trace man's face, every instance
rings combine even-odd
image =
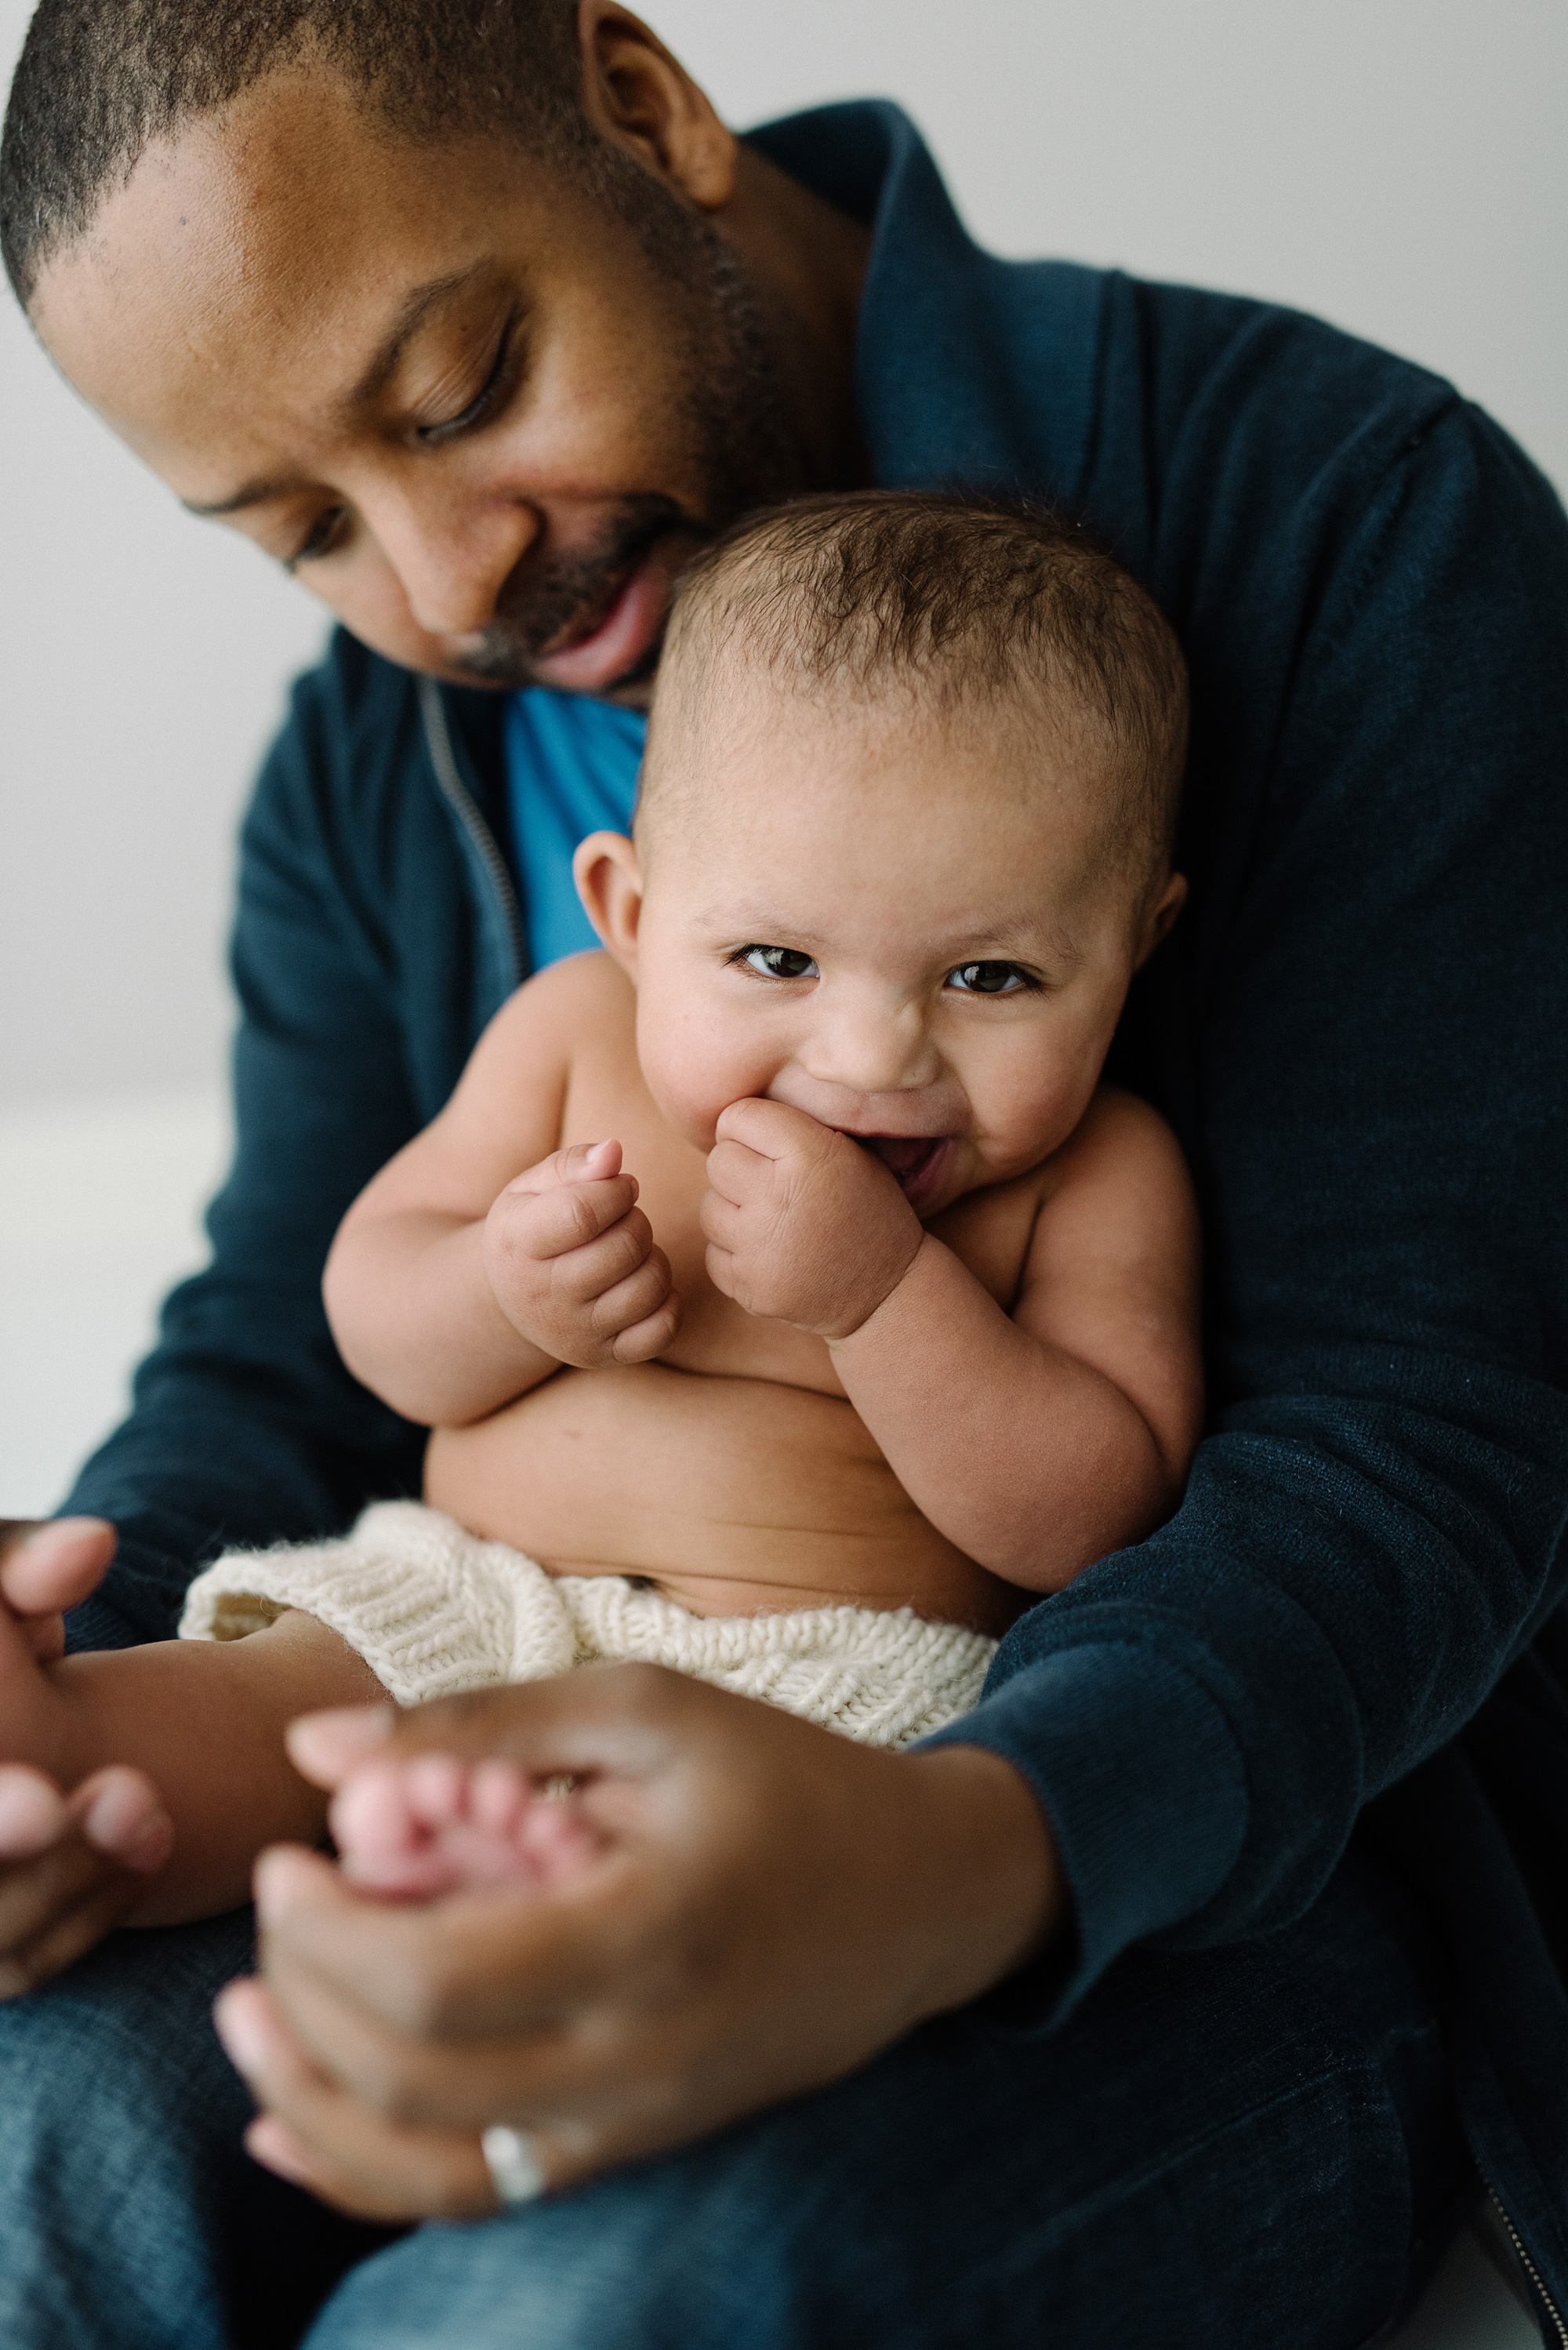
[[[514,687],[536,682],[640,704],[657,659],[671,578],[702,540],[742,509],[800,487],[805,470],[773,375],[759,302],[731,246],[705,217],[618,150],[605,159],[623,189],[620,206],[512,148],[483,140],[434,149],[394,140],[329,80],[293,74],[261,84],[234,108],[147,151],[91,229],[41,277],[32,314],[49,351],[78,391],[188,504],[223,517],[293,570],[366,643],[400,663],[461,681]]]

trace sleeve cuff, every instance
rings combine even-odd
[[[1065,2014],[1124,1950],[1195,1915],[1219,1890],[1241,1854],[1247,1821],[1246,1777],[1239,1748],[1220,1709],[1193,1676],[1130,1643],[1077,1645],[1019,1670],[968,1716],[922,1742],[924,1747],[958,1743],[982,1746],[1009,1761],[1031,1784],[1053,1829],[1071,1893],[1076,1928],[1076,1948],[1061,1972],[1054,2012]]]

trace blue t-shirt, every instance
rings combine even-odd
[[[584,696],[569,696],[535,688],[511,696],[505,715],[504,738],[514,867],[522,901],[532,966],[535,970],[599,943],[572,883],[571,858],[581,839],[599,828],[629,833],[647,721],[642,715]]]

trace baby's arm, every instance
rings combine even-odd
[[[771,1220],[774,1277],[784,1279],[771,1308],[821,1330],[846,1393],[906,1491],[929,1522],[981,1566],[1027,1589],[1056,1590],[1094,1560],[1151,1532],[1179,1500],[1202,1424],[1198,1222],[1189,1178],[1174,1137],[1145,1104],[1106,1089],[1057,1159],[1011,1316],[950,1249],[919,1226],[889,1175],[844,1138],[824,1133],[823,1177],[789,1186],[808,1211],[800,1220],[805,1251],[818,1261],[798,1276],[798,1303],[806,1305],[815,1277],[818,1319],[789,1312],[782,1217]],[[836,1282],[842,1310],[825,1312]]]
[[[404,1416],[428,1426],[461,1426],[488,1415],[566,1364],[644,1361],[668,1347],[680,1320],[667,1263],[638,1206],[636,1178],[622,1171],[618,1142],[557,1150],[574,1037],[625,981],[587,957],[544,973],[514,995],[484,1032],[446,1109],[372,1180],[346,1216],[327,1261],[323,1293],[337,1347],[355,1376]]]

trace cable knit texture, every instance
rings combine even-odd
[[[517,1550],[474,1537],[450,1517],[415,1503],[389,1503],[367,1509],[348,1538],[321,1544],[227,1554],[190,1586],[180,1635],[223,1641],[245,1637],[295,1607],[319,1617],[361,1655],[396,1701],[409,1705],[487,1685],[554,1677],[586,1664],[637,1660],[661,1664],[875,1745],[898,1749],[940,1728],[975,1706],[997,1643],[961,1626],[927,1622],[911,1612],[839,1607],[744,1617],[702,1617],[620,1576],[552,1576]]]

